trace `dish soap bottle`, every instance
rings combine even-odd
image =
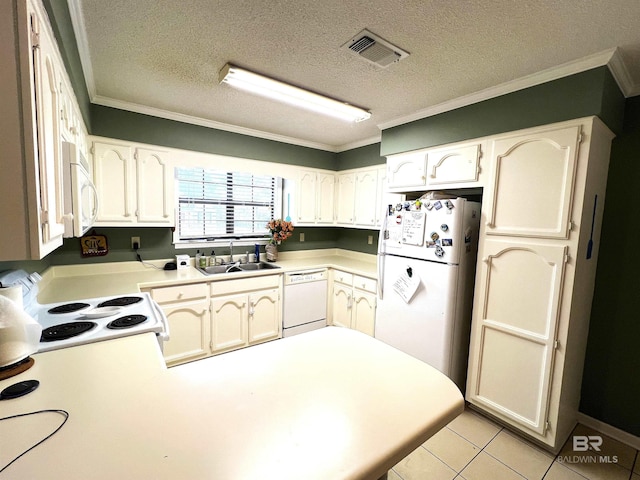
[[[216,264],[216,258],[215,251],[212,249],[208,264],[210,266],[215,266]]]
[[[196,254],[195,255],[195,267],[199,267],[202,255],[201,256],[200,250],[197,250]]]
[[[259,244],[255,244],[254,250],[255,262],[258,263],[260,262],[260,253]]]

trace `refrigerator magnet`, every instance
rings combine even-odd
[[[442,208],[442,204],[439,200],[437,201],[433,204],[433,205],[436,210],[440,210]]]
[[[445,247],[447,246],[450,247],[453,245],[453,239],[451,238],[443,238],[442,241],[442,246]]]

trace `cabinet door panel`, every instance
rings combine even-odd
[[[414,187],[426,186],[426,155],[423,151],[418,153],[402,154],[395,156],[391,156],[387,158],[388,177],[387,179],[389,188]]]
[[[35,91],[39,172],[40,203],[41,215],[41,241],[42,253],[46,254],[58,246],[64,233],[64,215],[63,181],[61,147],[60,94],[59,89],[60,75],[53,41],[47,34],[43,27],[39,32],[39,48],[34,49],[33,56],[35,84]],[[37,22],[34,15],[32,21]]]
[[[193,302],[176,305],[168,305],[163,307],[163,311],[168,319],[170,332],[170,340],[164,343],[163,352],[165,360],[168,365],[176,364],[203,357],[209,354],[210,322],[208,314],[208,302],[204,300],[197,302]]]
[[[479,177],[480,145],[477,144],[464,147],[456,147],[437,150],[429,152],[427,158],[428,172],[427,183],[430,185],[439,185],[453,183],[458,183],[477,182]]]
[[[247,294],[241,294],[215,298],[211,300],[212,342],[212,351],[216,353],[242,347],[247,345]]]
[[[355,202],[355,216],[354,220],[356,224],[361,225],[374,226],[376,221],[376,212],[377,204],[375,200],[377,191],[377,170],[368,170],[370,171],[357,172],[356,177]]]
[[[539,237],[548,238],[569,238],[571,206],[577,159],[577,151],[580,135],[580,127],[572,127],[560,130],[494,140],[492,150],[493,178],[488,205],[486,234],[494,234]]]
[[[334,210],[335,186],[335,176],[332,174],[326,174],[318,173],[317,178],[317,223],[328,224],[333,224],[335,213]]]
[[[368,335],[374,336],[375,324],[376,300],[376,295],[355,290],[354,291],[352,321],[352,328]]]
[[[250,344],[258,343],[264,341],[275,339],[280,336],[281,322],[279,289],[273,289],[264,291],[254,292],[249,295],[248,340]]]
[[[485,240],[483,248],[483,260],[480,264],[479,285],[474,313],[470,360],[470,372],[468,393],[473,401],[541,435],[545,432],[556,335],[564,276],[567,247],[563,246],[513,242],[497,240]]]
[[[297,219],[298,223],[314,223],[316,219],[316,172],[310,171],[304,171],[299,174],[297,185],[298,191],[296,192],[297,196]]]
[[[352,224],[354,220],[355,196],[355,176],[352,172],[347,174],[342,174],[338,176],[337,195],[337,203],[336,210],[337,216],[336,220],[338,224]]]
[[[332,311],[331,324],[337,326],[351,328],[351,317],[352,295],[352,288],[338,284],[334,284],[333,288],[332,303]]]
[[[133,195],[133,181],[132,154],[131,147],[115,144],[94,142],[94,175],[95,183],[98,194],[98,215],[97,222],[108,222],[112,224],[126,224],[135,222],[133,207],[134,202]]]
[[[136,152],[137,206],[137,219],[139,223],[173,224],[173,198],[171,186],[173,183],[171,179],[172,173],[168,164],[168,152],[137,148]]]

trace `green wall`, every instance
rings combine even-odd
[[[368,167],[368,166],[384,164],[386,163],[386,158],[380,155],[380,143],[373,144],[341,152],[337,154],[336,165],[336,170],[346,170],[356,168]]]
[[[386,155],[512,131],[520,129],[593,115],[599,116],[615,133],[621,131],[624,106],[624,98],[607,66],[594,69],[447,112],[382,131],[381,154]]]
[[[640,296],[638,291],[640,266],[637,244],[640,233],[638,222],[640,216],[640,113],[640,97],[627,99],[624,129],[613,142],[607,188],[594,298],[593,302],[580,409],[583,413],[640,437],[640,411],[637,400],[640,396]]]
[[[44,268],[40,266],[38,262],[32,262],[30,270],[43,271],[47,266],[77,264],[93,264],[136,260],[135,252],[131,248],[131,236],[140,237],[141,247],[138,252],[143,260],[173,259],[176,254],[188,254],[194,257],[197,248],[176,250],[172,244],[172,229],[164,227],[95,227],[94,233],[107,236],[109,251],[105,256],[83,258],[81,255],[80,240],[76,238],[65,239],[63,245],[43,260]],[[280,251],[292,251],[312,249],[343,248],[374,253],[371,245],[366,245],[367,239],[366,235],[362,233],[358,236],[343,236],[341,228],[325,227],[298,227],[291,238],[281,244]],[[253,253],[252,247],[236,246],[233,254],[241,254],[247,251]],[[215,252],[219,255],[229,255],[229,249],[225,247],[216,247]],[[305,242],[299,242],[300,233],[305,233]],[[210,254],[210,249],[201,249],[203,253]],[[374,239],[377,244],[377,233]],[[26,262],[17,262],[18,265]],[[1,263],[0,270],[4,269]],[[264,252],[263,245],[260,250]]]
[[[91,108],[92,128],[91,134],[107,137],[196,151],[272,162],[305,166],[332,170],[336,168],[336,153],[259,138],[141,114],[93,104]]]

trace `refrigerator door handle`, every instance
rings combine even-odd
[[[379,236],[378,246],[377,267],[377,275],[378,279],[377,284],[377,288],[378,298],[381,299],[383,298],[384,269],[384,264],[386,248],[384,248],[385,244],[385,232],[388,225],[389,209],[388,205],[383,216],[383,220],[380,231]]]
[[[378,276],[377,287],[378,298],[381,299],[383,298],[383,292],[384,272],[384,268],[385,254],[379,254],[377,260],[377,272]]]

